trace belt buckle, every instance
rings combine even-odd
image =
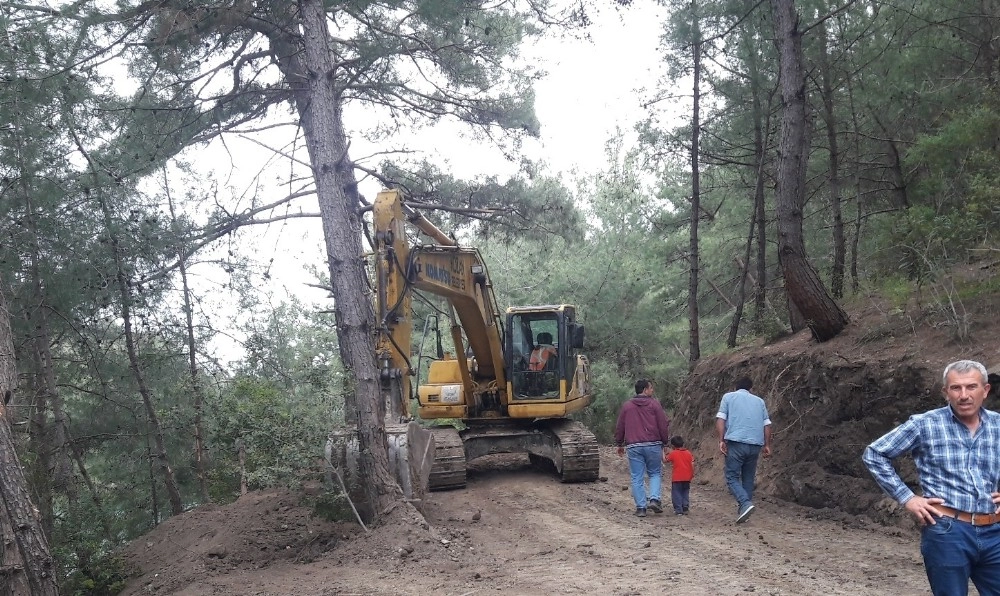
[[[974,526],[982,526],[991,525],[1000,521],[996,514],[974,513],[970,513],[971,518],[970,523]],[[977,515],[979,519],[979,523],[977,523]]]

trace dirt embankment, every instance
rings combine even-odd
[[[881,523],[912,527],[912,520],[880,492],[859,458],[866,444],[915,413],[942,406],[941,375],[947,363],[960,359],[978,360],[992,370],[1000,363],[1000,345],[993,341],[997,328],[992,300],[986,299],[964,314],[961,329],[955,319],[927,307],[918,314],[887,310],[874,302],[852,314],[852,324],[842,335],[819,345],[805,331],[769,345],[759,345],[704,360],[686,382],[683,395],[674,414],[674,430],[690,438],[694,450],[703,459],[719,466],[713,473],[721,474],[721,460],[712,460],[717,443],[712,424],[721,394],[732,389],[738,377],[746,375],[754,379],[754,392],[765,398],[774,426],[774,456],[762,466],[758,479],[759,489],[773,497],[807,506],[834,518],[855,519],[860,515]],[[916,476],[911,462],[903,457],[898,463],[903,478],[915,486]],[[991,394],[986,407],[1000,409],[997,397]]]

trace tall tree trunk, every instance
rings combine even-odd
[[[735,347],[746,304],[747,280],[753,280],[754,276],[751,272],[752,255],[756,236],[756,258],[757,280],[754,284],[754,308],[751,326],[754,332],[759,332],[763,327],[763,318],[767,304],[766,281],[767,272],[766,265],[765,188],[766,163],[770,124],[770,108],[765,111],[763,99],[764,92],[757,54],[747,36],[742,36],[740,43],[748,46],[740,50],[746,59],[751,100],[751,109],[753,129],[753,175],[755,180],[753,193],[750,197],[752,207],[743,258],[735,258],[740,270],[737,304],[727,340],[728,347]],[[772,103],[774,91],[772,88],[767,101],[768,107]]]
[[[150,442],[148,430],[146,436],[146,449],[147,471],[150,489],[150,502],[151,522],[153,526],[157,526],[161,522],[161,518],[159,512],[159,500],[157,488],[155,467],[154,463],[155,459]]]
[[[32,405],[28,422],[28,432],[30,448],[35,456],[30,475],[35,505],[38,511],[41,526],[47,537],[51,536],[53,513],[52,456],[48,407],[40,371],[41,365],[37,362],[38,354],[32,349],[31,358],[35,360],[31,377],[31,389]]]
[[[755,219],[752,215],[750,223],[745,248],[745,253],[743,259],[743,266],[740,267],[739,282],[737,288],[736,306],[729,332],[727,340],[727,347],[732,348],[736,346],[739,328],[743,313],[746,296],[746,284],[749,273],[750,256],[752,250],[755,225]]]
[[[0,405],[0,491],[6,516],[23,563],[26,580],[32,596],[54,596],[58,594],[53,562],[46,537],[39,520],[37,511],[31,502],[24,473],[16,452],[6,405]],[[4,292],[0,289],[0,395],[11,395],[16,385],[17,376],[9,313]]]
[[[826,21],[822,21],[816,31],[820,41],[820,55],[822,75],[822,93],[824,109],[824,118],[827,132],[829,163],[829,202],[831,210],[833,253],[833,259],[831,265],[831,291],[834,298],[839,299],[843,297],[846,245],[841,199],[842,185],[839,169],[840,156],[838,147],[837,124],[834,106],[834,93],[832,67],[828,53]]]
[[[359,471],[368,503],[358,505],[366,521],[373,521],[403,495],[390,471],[383,417],[384,407],[380,395],[373,345],[374,315],[372,304],[365,291],[367,285],[362,245],[362,228],[358,205],[357,183],[349,153],[342,112],[343,100],[337,85],[337,69],[331,49],[323,0],[300,0],[297,4],[302,34],[302,47],[286,38],[271,38],[282,72],[293,93],[310,157],[321,214],[330,272],[340,353],[344,364],[354,379],[353,395],[348,394],[348,410],[355,412],[360,452]]]
[[[789,300],[797,309],[817,341],[826,341],[840,333],[849,322],[847,315],[830,295],[806,255],[802,229],[807,153],[805,80],[802,61],[802,35],[794,0],[771,0],[780,54],[780,74],[783,109],[777,185],[778,252]]]
[[[764,185],[764,161],[760,161],[761,167],[755,189],[754,204],[755,212],[754,219],[757,228],[756,241],[756,257],[755,261],[757,276],[754,299],[754,326],[757,331],[763,329],[764,315],[768,303],[767,286],[768,279],[767,272],[767,236]],[[763,153],[758,156],[762,160],[766,160],[766,155]],[[766,152],[766,145],[761,148]]]
[[[693,71],[693,89],[691,159],[692,177],[691,216],[689,249],[689,276],[688,299],[689,333],[689,369],[693,370],[700,356],[699,308],[698,299],[699,274],[700,264],[698,228],[700,219],[700,176],[699,167],[700,107],[701,45],[697,1],[691,0]]]
[[[194,418],[193,422],[195,466],[201,500],[206,503],[211,502],[211,497],[208,490],[207,473],[207,451],[204,438],[203,420],[204,416],[204,388],[201,382],[197,362],[197,351],[194,332],[193,319],[193,305],[187,275],[185,258],[181,257],[179,264],[179,270],[182,282],[188,349],[188,363],[190,379],[190,385],[193,396],[193,408]]]
[[[0,289],[0,403],[0,437],[5,437],[0,443],[0,447],[15,459],[12,474],[21,473],[22,493],[28,498],[27,481],[23,476],[23,470],[18,464],[10,431],[10,423],[6,407],[13,399],[17,376],[10,325],[10,315],[2,289]],[[0,577],[0,594],[16,596],[31,596],[31,586],[14,528],[15,519],[4,506],[0,521],[0,548],[2,552],[0,563],[3,567],[3,573]],[[16,94],[9,111],[15,120],[13,124],[13,147],[16,157],[20,192],[23,197],[30,197],[28,160],[23,136],[18,132],[24,130],[19,120],[24,110],[17,104],[18,100]],[[44,453],[44,439],[31,434],[30,443],[37,457]],[[38,462],[35,466],[36,474],[44,481],[48,481],[47,464]],[[12,61],[5,65],[8,72],[17,72],[17,67]],[[13,489],[15,485],[4,482],[2,489]],[[5,36],[4,43],[13,47],[10,38]],[[6,475],[8,469],[4,468],[0,473]],[[40,529],[39,533],[44,540],[44,531]],[[0,498],[0,502],[6,502],[6,496]],[[29,427],[30,434],[36,429]],[[36,424],[32,415],[30,422]]]
[[[880,128],[885,139],[889,157],[891,159],[889,167],[894,185],[894,194],[896,198],[895,207],[902,209],[907,209],[910,207],[907,188],[906,177],[903,170],[901,153],[896,138],[882,121],[877,112],[873,111],[871,114],[874,121]]]
[[[116,232],[110,208],[105,197],[99,195],[95,198],[100,208],[115,266],[115,279],[119,293],[122,321],[130,370],[137,385],[147,416],[147,422],[154,439],[156,447],[155,457],[164,481],[173,514],[177,515],[183,512],[183,504],[166,449],[162,427],[159,422],[152,393],[146,382],[139,360],[138,350],[135,339],[132,318],[133,297],[131,287],[131,283],[126,273],[122,255],[122,243]],[[74,131],[73,138],[77,148],[87,161],[98,193],[101,187],[98,174],[102,170],[93,160]]]
[[[81,476],[85,483],[91,495],[91,497],[100,518],[100,522],[104,531],[104,537],[110,544],[114,539],[114,534],[107,517],[98,490],[85,466],[83,454],[71,436],[68,429],[66,429],[66,436],[71,453]]]
[[[765,189],[767,154],[771,136],[771,107],[776,89],[771,88],[767,96],[766,108],[763,100],[764,90],[760,83],[761,76],[756,53],[748,50],[747,54],[752,98],[751,102],[753,119],[755,179],[753,199],[753,214],[750,237],[754,237],[753,226],[756,225],[756,262],[757,278],[754,297],[754,312],[752,320],[753,331],[760,332],[763,328],[763,319],[767,304],[767,247]],[[749,273],[750,262],[748,257],[745,271]]]
[[[846,79],[852,122],[854,142],[854,164],[853,168],[855,216],[850,248],[850,268],[851,290],[853,295],[858,294],[860,281],[858,271],[858,251],[860,239],[863,207],[862,202],[861,169],[860,127],[854,99],[852,80],[850,74]]]
[[[120,253],[120,240],[114,232],[110,213],[106,201],[100,199],[111,247],[114,252],[116,271],[116,277],[121,303],[121,314],[130,370],[136,383],[146,411],[148,425],[154,440],[155,450],[154,456],[163,479],[173,515],[178,515],[183,512],[183,504],[166,449],[163,430],[158,418],[151,390],[148,386],[141,366],[132,321],[132,308],[133,298]]]
[[[30,199],[27,203],[28,215],[25,219],[31,237],[32,253],[28,260],[33,289],[32,308],[24,312],[31,331],[31,352],[36,373],[36,408],[33,416],[32,433],[38,433],[38,470],[36,476],[40,481],[36,487],[36,502],[39,507],[41,522],[47,538],[51,539],[54,527],[53,500],[55,492],[62,492],[74,499],[76,490],[72,474],[72,462],[69,456],[67,433],[68,421],[57,388],[54,365],[50,347],[52,343],[48,322],[48,304],[39,267],[40,253],[38,246]]]
[[[7,596],[31,596],[26,575],[23,571],[24,565],[16,544],[10,521],[6,515],[0,515],[0,594]]]
[[[179,246],[177,250],[179,270],[181,276],[186,328],[186,336],[188,347],[188,369],[193,400],[194,419],[193,423],[194,439],[194,452],[197,478],[202,501],[207,503],[212,501],[208,491],[206,454],[203,427],[204,391],[202,386],[197,364],[197,354],[193,320],[193,307],[187,273],[187,259],[183,256],[187,253]],[[164,187],[172,223],[177,221],[174,204],[167,175],[164,168]]]
[[[47,318],[48,308],[40,267],[42,259],[35,216],[33,193],[29,185],[29,164],[22,159],[24,151],[21,135],[16,135],[18,167],[23,174],[19,178],[19,198],[24,207],[24,221],[28,243],[28,273],[32,296],[31,305],[22,312],[30,332],[29,346],[33,368],[34,407],[30,419],[29,432],[36,457],[33,467],[35,502],[39,509],[41,524],[47,538],[51,539],[54,524],[53,503],[54,486],[72,490],[71,463],[66,456],[65,430],[68,424],[58,396],[50,348],[51,340]]]

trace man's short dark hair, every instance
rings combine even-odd
[[[737,380],[735,386],[737,390],[750,390],[753,385],[752,379],[747,376],[743,376]]]
[[[651,382],[647,379],[640,379],[635,382],[635,391],[636,395],[641,394],[647,387],[651,385]]]
[[[682,436],[676,435],[670,438],[670,443],[674,448],[679,448],[684,446],[684,440]]]

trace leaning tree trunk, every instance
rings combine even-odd
[[[104,201],[105,218],[109,226],[109,234],[112,239],[111,244],[115,251],[116,279],[121,299],[121,313],[130,370],[137,385],[147,416],[147,421],[155,443],[156,450],[154,456],[163,479],[173,516],[183,512],[183,504],[173,470],[167,453],[163,430],[159,420],[151,390],[146,382],[141,366],[132,321],[132,296],[118,250],[118,240],[110,228],[110,217]]]
[[[26,481],[15,447],[5,405],[0,405],[0,494],[6,516],[23,563],[24,572],[31,596],[46,596],[58,594],[53,564],[47,541],[35,508],[31,502]],[[0,392],[6,404],[16,385],[17,373],[15,366],[14,352],[9,315],[4,294],[0,290]]]
[[[130,370],[136,383],[145,409],[150,430],[153,436],[156,450],[154,455],[165,486],[173,515],[178,515],[183,512],[183,504],[180,493],[166,449],[164,435],[155,406],[152,392],[146,382],[141,366],[133,327],[132,314],[133,298],[120,253],[121,242],[114,230],[110,211],[105,200],[99,199],[112,249],[116,271],[116,281],[121,301],[121,315]]]
[[[366,521],[373,521],[403,495],[390,471],[386,440],[373,343],[375,320],[372,304],[366,293],[367,281],[363,254],[361,217],[358,211],[357,183],[348,152],[348,144],[342,114],[343,100],[338,89],[338,66],[334,61],[323,0],[301,0],[297,3],[302,35],[302,47],[289,43],[288,38],[271,38],[282,72],[292,91],[309,152],[322,220],[332,287],[339,348],[342,360],[354,379],[353,402],[345,410],[356,412],[356,420],[351,421],[358,429],[360,476],[368,504],[358,504]]]
[[[778,252],[789,300],[800,313],[817,341],[829,340],[841,332],[849,322],[847,315],[829,294],[820,277],[807,258],[803,234],[803,210],[807,156],[805,80],[802,61],[802,35],[794,0],[771,0],[780,54],[780,74],[783,108],[777,184]]]

